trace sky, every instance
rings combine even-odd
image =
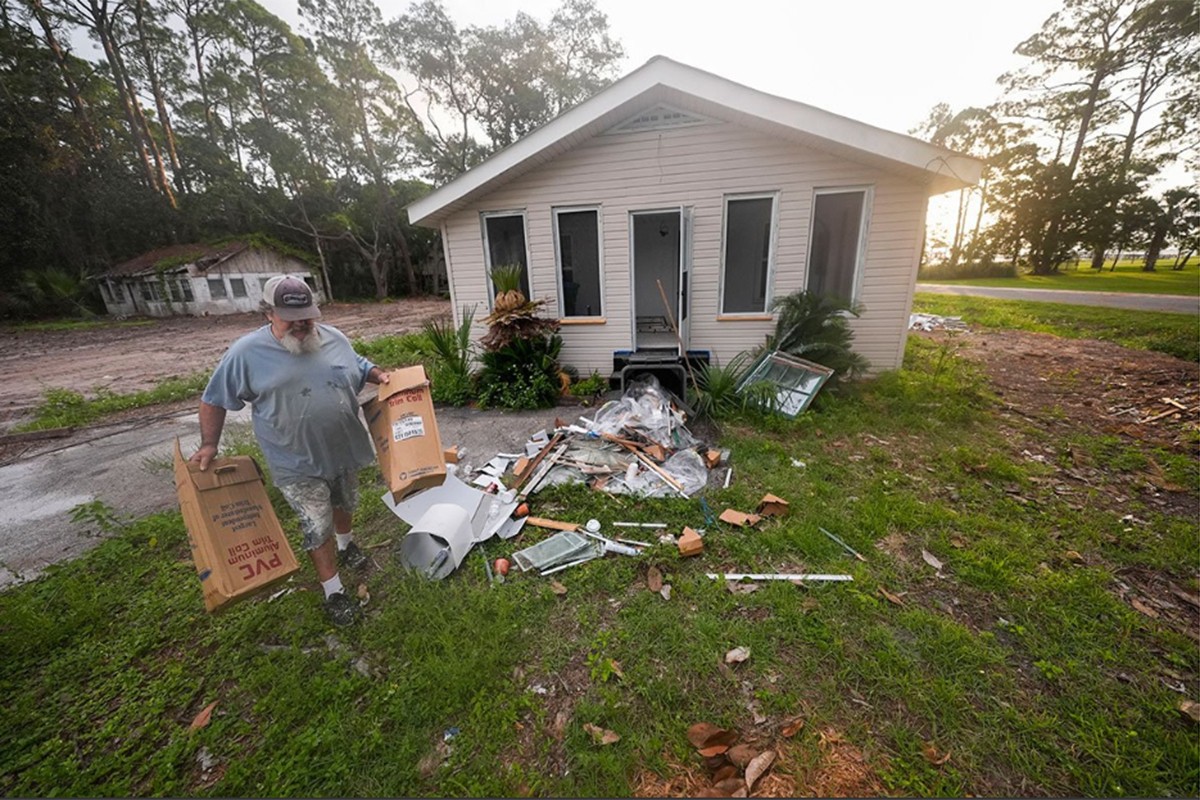
[[[988,105],[1000,95],[995,78],[1023,61],[1012,52],[1017,44],[1040,29],[1043,21],[1061,5],[1061,0],[742,0],[729,2],[666,0],[595,0],[608,19],[611,34],[623,44],[627,55],[620,72],[625,74],[659,54],[755,88],[904,134],[922,121],[937,102],[948,102],[955,110],[971,105]],[[456,25],[500,25],[520,11],[547,22],[560,0],[441,0]],[[295,0],[259,0],[273,12],[299,27]],[[410,0],[377,0],[386,21],[408,10]]]

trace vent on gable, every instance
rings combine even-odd
[[[628,133],[653,130],[684,127],[707,123],[713,121],[704,117],[664,105],[658,105],[644,111],[607,132],[611,134]]]

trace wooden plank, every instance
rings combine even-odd
[[[74,427],[60,427],[10,434],[0,435],[0,445],[20,443],[67,437],[73,433]]]

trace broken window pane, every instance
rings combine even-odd
[[[819,389],[834,371],[827,367],[774,350],[762,357],[743,380],[738,391],[744,391],[750,386],[760,383],[770,385],[774,394],[774,410],[793,418],[807,408]]]

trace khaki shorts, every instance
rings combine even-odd
[[[297,513],[303,535],[303,548],[308,551],[319,549],[334,531],[333,509],[338,508],[352,515],[356,507],[358,495],[358,484],[356,471],[347,471],[330,480],[318,478],[305,478],[278,487],[289,505]]]

